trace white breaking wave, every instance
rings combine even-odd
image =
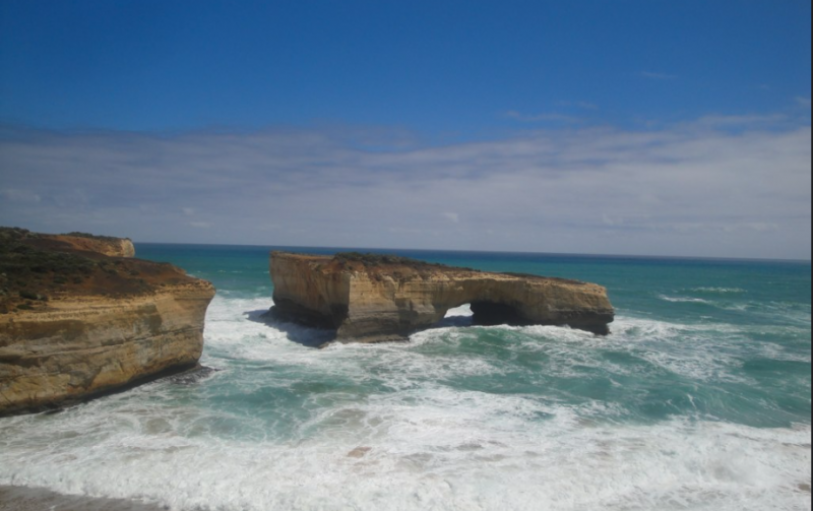
[[[392,402],[382,397],[363,404],[323,410],[313,421],[340,424],[329,434],[289,442],[225,440],[208,434],[193,436],[177,432],[178,423],[143,409],[111,415],[102,407],[90,406],[44,424],[22,418],[5,425],[0,483],[47,487],[64,493],[142,499],[180,510],[196,509],[313,511],[318,510],[515,510],[519,511],[600,509],[617,510],[809,510],[810,496],[805,489],[811,478],[810,428],[762,430],[733,425],[676,420],[655,426],[601,426],[583,422],[568,408],[537,404],[521,398],[428,389]],[[524,418],[537,413],[552,414],[552,420],[536,424]],[[194,420],[201,411],[180,409],[179,418]]]
[[[473,377],[495,382],[508,365],[469,352],[490,333],[499,334],[507,358],[543,351],[547,368],[564,376],[578,374],[576,367],[600,367],[619,374],[635,370],[600,358],[600,352],[615,349],[633,354],[649,364],[701,381],[725,377],[737,360],[724,343],[736,343],[740,332],[732,325],[687,325],[620,316],[612,326],[613,334],[603,338],[564,327],[447,327],[416,333],[409,344],[340,345],[314,350],[330,333],[282,324],[267,324],[258,316],[272,305],[271,300],[215,297],[207,313],[203,363],[222,370],[178,398],[170,383],[160,382],[74,408],[55,416],[24,416],[0,420],[0,484],[40,486],[64,493],[147,500],[176,510],[315,511],[464,511],[699,510],[717,511],[810,510],[811,426],[765,429],[679,417],[649,426],[597,419],[622,415],[612,404],[594,401],[571,404],[537,395],[462,388],[444,383],[452,378]],[[195,394],[230,388],[234,399],[263,387],[291,390],[322,378],[365,385],[378,374],[386,375],[386,390],[363,394],[353,388],[307,398],[302,410],[266,409],[269,418],[241,414],[224,406],[202,406]],[[712,330],[724,334],[716,347],[709,345],[703,333]],[[281,434],[276,422],[288,420],[292,431]],[[470,315],[463,307],[449,313],[453,317]],[[302,419],[289,420],[291,413],[302,414]]]
[[[716,294],[743,294],[748,292],[746,290],[739,288],[713,287],[698,287],[688,290],[691,292],[699,293]]]
[[[658,298],[664,301],[675,303],[699,303],[712,305],[713,303],[711,301],[699,298],[678,296],[678,297],[671,296],[660,294],[662,295],[658,295]]]

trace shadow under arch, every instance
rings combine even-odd
[[[448,309],[444,318],[437,322],[415,331],[421,331],[440,328],[455,327],[488,326],[508,325],[513,326],[526,326],[532,324],[522,313],[518,307],[504,302],[476,300],[469,303],[465,303]],[[468,310],[469,314],[460,314],[461,309]]]
[[[447,328],[462,328],[474,326],[494,326],[499,325],[522,326],[532,324],[522,314],[518,308],[512,305],[496,301],[480,301],[464,303],[448,309],[445,316],[437,322],[417,328],[405,334],[401,340],[405,342],[412,333],[429,330]],[[323,348],[332,343],[337,341],[337,330],[304,326],[300,323],[279,318],[267,309],[244,312],[249,321],[262,324],[281,331],[285,333],[288,340],[309,348]],[[460,313],[463,308],[470,309],[471,314]],[[392,340],[383,342],[396,342]]]
[[[246,311],[244,314],[248,320],[257,323],[279,330],[285,333],[288,340],[306,347],[313,348],[321,348],[336,340],[336,330],[312,328],[273,318],[269,313],[269,309],[262,309],[260,310]]]
[[[420,331],[439,328],[481,326],[496,326],[500,325],[519,326],[534,324],[525,318],[518,307],[504,302],[479,300],[449,308],[444,318],[439,321],[415,331]],[[467,311],[467,314],[460,314]]]

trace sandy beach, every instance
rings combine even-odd
[[[94,498],[59,494],[48,490],[35,488],[0,486],[0,511],[164,511],[168,508],[143,504],[131,501],[116,499]]]

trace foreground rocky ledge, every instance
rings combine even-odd
[[[0,486],[0,511],[165,511],[170,508],[156,505],[144,504],[139,502],[120,499],[98,498],[82,496],[61,494],[44,489],[36,488],[5,486]]]
[[[429,264],[397,257],[354,254],[339,254],[334,257],[272,252],[270,269],[274,287],[274,306],[271,311],[272,317],[316,327],[336,329],[339,341],[374,342],[405,339],[412,332],[440,321],[450,309],[471,303],[475,323],[487,325],[503,324],[522,325],[565,325],[603,335],[609,334],[608,324],[614,320],[614,310],[603,287],[593,284],[563,279],[524,275],[493,273]]]
[[[97,251],[120,250],[129,255],[130,240],[100,239],[66,236],[41,235],[13,229],[0,229],[0,415],[53,408],[131,386],[154,377],[195,366],[202,352],[204,318],[207,307],[215,293],[211,283],[190,277],[172,265],[122,257],[111,257]]]

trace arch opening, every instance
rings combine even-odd
[[[481,326],[489,326],[506,325],[519,326],[528,324],[528,321],[516,307],[508,304],[489,301],[474,301],[471,305],[473,324]]]
[[[465,327],[472,326],[473,323],[472,318],[473,316],[469,302],[458,306],[447,309],[443,317],[438,321],[426,327],[428,329],[455,327]]]

